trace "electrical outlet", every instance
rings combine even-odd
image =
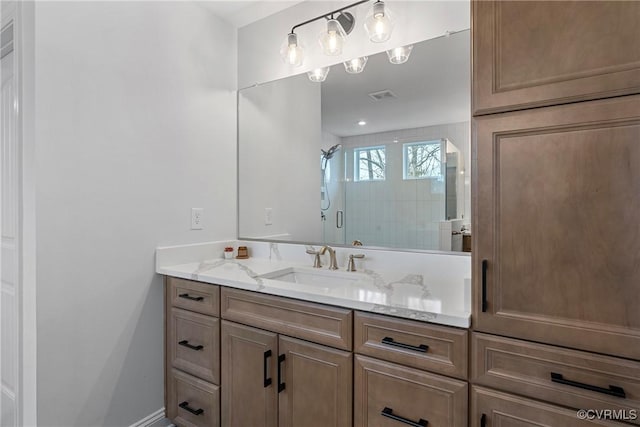
[[[194,230],[199,230],[204,228],[203,225],[204,208],[192,208],[191,213],[191,229]]]
[[[264,221],[265,225],[272,225],[272,208],[265,208]]]

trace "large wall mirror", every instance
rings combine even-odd
[[[462,250],[462,234],[470,220],[470,35],[468,30],[414,44],[409,60],[402,64],[391,64],[385,52],[369,57],[363,73],[348,74],[342,63],[332,66],[326,80],[320,83],[310,81],[306,73],[240,90],[238,106],[239,134],[239,238],[244,239],[277,240],[304,243],[347,245],[359,240],[364,246],[416,250]]]

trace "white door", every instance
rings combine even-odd
[[[0,425],[4,427],[18,426],[20,419],[19,383],[20,355],[20,269],[20,178],[21,174],[20,163],[21,155],[17,131],[18,127],[17,93],[15,73],[15,55],[13,48],[14,24],[10,22],[2,27],[1,40],[1,52],[0,151],[0,221],[1,249],[0,273],[1,279],[0,304],[0,378],[1,382]]]

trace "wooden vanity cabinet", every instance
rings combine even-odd
[[[418,425],[464,427],[467,421],[468,389],[467,379],[468,331],[382,315],[356,312],[347,309],[168,277],[166,281],[166,335],[167,415],[178,427],[339,427],[392,426],[415,421]]]
[[[226,288],[222,288],[222,317],[236,321],[222,320],[222,427],[274,427],[347,427],[352,425],[352,352],[346,351],[257,328],[266,326],[279,331],[286,331],[301,338],[308,338],[326,330],[336,330],[334,338],[330,332],[323,339],[351,348],[352,311]],[[339,331],[348,331],[348,340],[344,341]],[[247,325],[234,322],[241,321]]]
[[[472,1],[473,66],[472,83],[473,87],[472,108],[474,115],[502,112],[631,94],[640,93],[640,50],[637,45],[640,38],[640,1]]]

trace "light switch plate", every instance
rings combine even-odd
[[[265,208],[265,212],[264,221],[265,225],[272,225],[273,222],[272,217],[272,208]]]
[[[204,208],[192,208],[191,213],[191,229],[194,230],[199,230],[204,228],[203,225]]]

